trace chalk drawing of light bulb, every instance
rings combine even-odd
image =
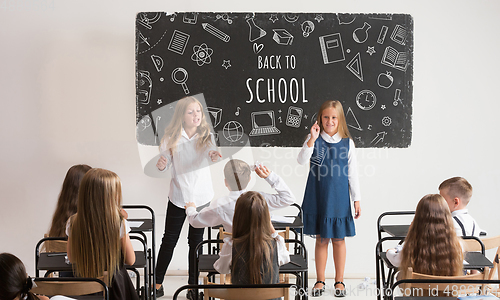
[[[306,38],[314,31],[315,27],[314,23],[308,20],[306,21],[305,21],[301,24],[301,28],[303,32],[303,36]]]
[[[364,43],[368,38],[368,31],[371,27],[371,25],[365,22],[364,23],[363,27],[358,28],[353,31],[353,39],[358,43]]]

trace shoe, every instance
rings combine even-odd
[[[319,283],[323,284],[322,288],[313,288],[312,291],[312,297],[317,297],[322,296],[325,290],[326,283],[322,281],[317,281],[314,286]]]
[[[196,294],[195,290],[190,289],[190,290],[187,291],[186,298],[189,300],[197,300],[199,299],[197,294]]]
[[[335,288],[335,292],[334,296],[337,297],[344,297],[346,296],[345,285],[343,282],[337,281],[339,282],[335,282],[334,286]],[[341,290],[336,288],[337,283],[338,284],[342,284],[344,288],[344,289]]]
[[[157,298],[164,296],[164,289],[162,284],[159,289],[155,289],[156,297]]]

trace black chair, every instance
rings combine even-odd
[[[304,243],[298,240],[292,239],[285,239],[285,243],[295,243],[294,247],[298,247],[298,254],[290,255],[290,263],[280,266],[279,270],[280,274],[291,274],[296,276],[296,281],[301,290],[306,291],[308,290],[308,264],[307,251]],[[196,258],[193,263],[198,272],[208,272],[207,276],[211,282],[215,282],[215,277],[218,273],[213,266],[215,262],[220,256],[217,254],[203,254],[202,251],[204,245],[208,245],[222,243],[224,240],[203,240],[196,248]],[[303,293],[303,296],[297,295],[298,299],[307,299],[307,293]]]
[[[179,295],[183,290],[190,289],[196,289],[213,290],[219,292],[219,296],[221,296],[227,300],[246,300],[250,299],[253,300],[257,300],[270,299],[269,295],[266,290],[270,290],[270,292],[277,292],[279,296],[278,289],[283,290],[287,290],[290,288],[296,288],[296,286],[292,284],[267,284],[245,285],[238,285],[228,284],[224,285],[214,284],[209,284],[207,285],[185,285],[176,290],[173,296],[173,300],[177,300]],[[300,294],[296,289],[295,294]]]
[[[133,218],[131,217],[127,220],[130,222],[143,222],[141,226],[137,227],[131,227],[131,233],[133,233],[141,235],[145,242],[147,246],[147,259],[149,266],[149,274],[143,276],[149,276],[149,282],[154,286],[156,285],[155,268],[156,263],[155,261],[156,257],[155,253],[156,249],[155,242],[155,215],[153,210],[149,206],[143,205],[123,205],[122,208],[127,210],[131,210],[144,211],[149,215],[151,215],[146,218]],[[149,243],[147,238],[146,233],[151,233],[151,244]],[[156,300],[156,295],[154,292],[151,297]]]
[[[39,278],[34,278],[36,286],[31,289],[31,292],[38,294],[49,296],[61,295],[66,296],[71,296],[72,298],[86,300],[102,299],[109,300],[109,293],[108,288],[102,280],[94,278],[45,278],[47,277]]]

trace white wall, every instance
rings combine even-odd
[[[347,276],[375,276],[374,247],[376,240],[376,219],[380,213],[389,210],[412,209],[424,194],[437,192],[437,187],[442,180],[452,176],[464,176],[475,188],[469,211],[492,236],[500,234],[498,226],[500,167],[496,129],[500,97],[497,92],[500,63],[497,54],[500,47],[497,16],[500,9],[500,1],[372,1],[368,0],[350,1],[228,1],[149,1],[145,4],[138,1],[81,1],[39,0],[25,1],[5,0],[0,7],[0,85],[2,112],[0,119],[0,252],[13,252],[24,261],[30,274],[34,274],[34,246],[47,230],[65,173],[71,165],[81,163],[113,170],[122,178],[124,202],[130,204],[142,203],[154,207],[158,220],[158,242],[162,234],[168,185],[166,180],[147,177],[143,174],[135,134],[135,75],[134,38],[135,14],[140,11],[255,11],[407,13],[414,17],[414,68],[413,139],[409,149],[358,149],[363,197],[361,218],[356,222],[358,236],[348,240]],[[301,203],[307,171],[305,167],[296,167],[295,157],[299,149],[251,149],[254,157],[264,157],[287,181]],[[170,270],[187,270],[185,230],[179,242]],[[35,7],[36,3],[52,3],[52,8]],[[308,238],[307,244],[313,259],[313,240]],[[256,181],[256,189],[266,188],[261,181]],[[326,272],[333,274],[331,259]],[[312,259],[310,276],[315,274]],[[225,193],[221,184],[218,194]]]

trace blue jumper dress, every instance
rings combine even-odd
[[[342,239],[347,236],[350,237],[355,236],[355,227],[353,217],[351,211],[348,176],[348,162],[349,138],[343,138],[339,143],[328,143],[320,135],[315,142],[313,153],[310,160],[310,170],[306,186],[302,207],[304,215],[304,233],[310,235],[318,235],[322,238],[329,238]]]

